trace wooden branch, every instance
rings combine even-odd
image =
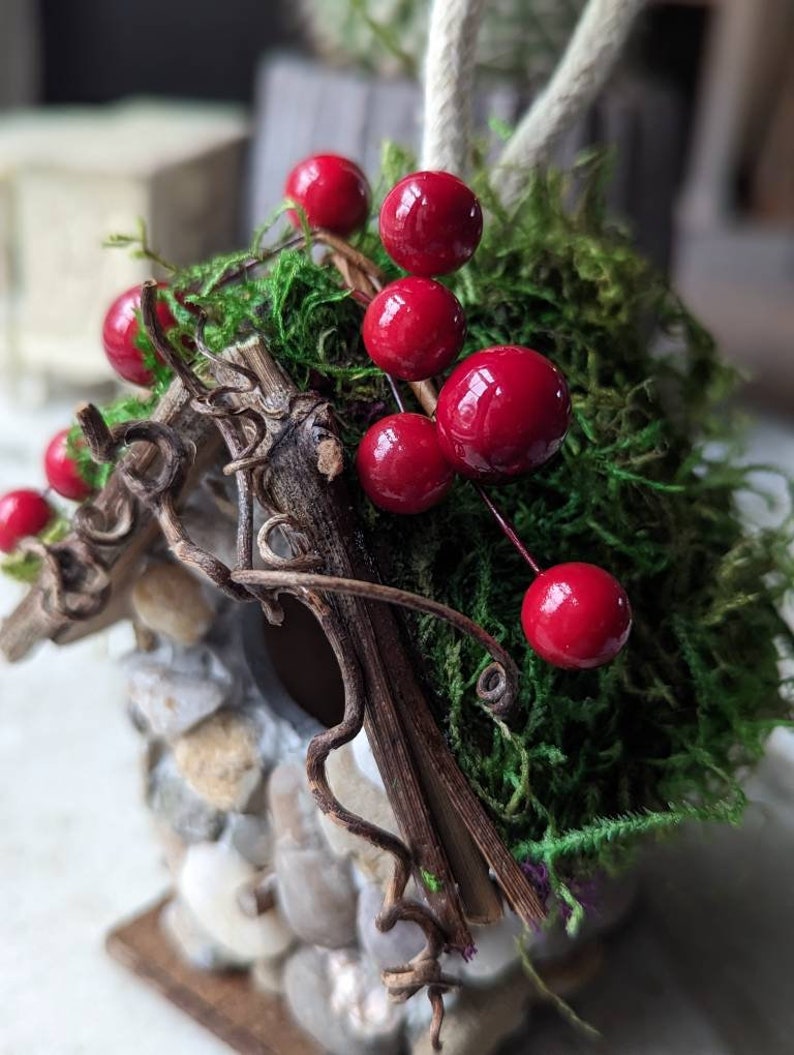
[[[401,644],[388,651],[380,646],[379,636],[398,640],[393,614],[386,607],[369,605],[356,598],[338,598],[323,623],[336,652],[354,658],[364,677],[365,727],[402,834],[412,852],[414,876],[423,889],[422,871],[439,878],[440,889],[427,895],[452,944],[462,949],[470,945],[471,937],[457,891],[457,884],[437,831],[400,715],[401,703],[394,686],[415,682],[414,666]],[[263,416],[269,424],[269,434],[262,446],[267,455],[266,485],[270,506],[288,513],[308,542],[309,551],[319,556],[325,573],[352,578],[376,579],[376,571],[365,548],[338,470],[342,467],[341,449],[335,462],[329,455],[328,443],[338,448],[329,409],[319,404],[301,424],[293,418],[274,418],[273,407],[291,407],[302,395],[257,339],[239,348],[232,358],[256,373],[266,402]],[[320,462],[336,466],[332,479],[320,472]],[[316,608],[301,590],[296,596]],[[482,865],[481,873],[487,883],[487,871]],[[289,431],[291,442],[282,441]]]
[[[62,540],[49,548],[58,568],[66,568],[76,577],[71,588],[78,592],[82,585],[81,571],[87,571],[86,562],[92,559],[108,573],[110,590],[99,611],[84,619],[78,619],[59,608],[56,600],[57,584],[46,565],[38,580],[0,627],[0,652],[10,662],[21,661],[39,642],[50,639],[64,644],[92,634],[128,614],[128,593],[139,563],[157,537],[157,525],[152,513],[131,496],[118,471],[114,471],[106,485],[96,497],[84,504],[83,522],[111,533],[122,509],[132,518],[131,531],[115,541],[92,544],[87,542],[86,529],[72,531]],[[177,379],[171,385],[153,414],[151,419],[172,426],[196,445],[197,457],[185,490],[190,488],[194,479],[218,454],[220,440],[210,420],[196,415],[190,405],[191,396]],[[123,462],[142,474],[152,467],[157,456],[150,444],[131,447]]]

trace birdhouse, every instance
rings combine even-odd
[[[285,173],[285,208],[247,249],[173,272],[113,302],[103,323],[107,356],[123,376],[144,388],[141,399],[79,409],[76,428],[47,453],[52,488],[80,503],[69,519],[54,520],[47,500],[27,490],[0,498],[0,543],[10,554],[6,567],[35,581],[0,631],[0,649],[19,661],[44,637],[65,645],[124,617],[135,626],[137,647],[126,661],[131,718],[145,741],[146,795],[173,879],[170,899],[112,935],[114,954],[241,1051],[380,1055],[489,1052],[523,1023],[537,994],[558,1003],[599,964],[596,938],[625,914],[632,898],[627,869],[640,840],[691,819],[732,820],[742,811],[738,769],[759,757],[770,718],[786,715],[777,657],[792,639],[776,609],[778,538],[745,533],[730,500],[735,478],[705,452],[700,431],[722,374],[713,343],[599,208],[597,167],[578,172],[579,186],[542,164],[565,120],[592,97],[618,50],[636,4],[589,5],[555,76],[491,168],[473,166],[466,132],[471,70],[464,64],[479,5],[436,3],[430,27],[425,138],[421,163],[388,150],[379,201],[355,160],[318,152]],[[658,328],[677,343],[665,358],[652,339]]]

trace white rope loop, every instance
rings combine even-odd
[[[425,73],[424,121],[421,160],[421,168],[444,170],[460,175],[465,175],[468,158],[471,122],[471,104],[475,72],[475,54],[478,32],[487,0],[434,0],[430,18]]]
[[[504,149],[495,167],[493,181],[504,202],[508,203],[516,197],[526,179],[526,171],[544,161],[561,135],[591,104],[606,81],[625,42],[635,17],[646,0],[590,0],[582,15],[566,50],[546,88],[529,109]]]

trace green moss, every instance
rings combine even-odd
[[[477,187],[492,215],[474,261],[447,281],[466,307],[469,330],[464,354],[499,342],[530,345],[550,356],[568,375],[575,421],[560,455],[538,473],[499,489],[498,500],[542,564],[582,559],[606,566],[622,581],[632,601],[636,621],[629,644],[619,659],[602,670],[577,673],[553,669],[526,648],[518,616],[529,574],[468,485],[460,482],[444,504],[423,516],[397,519],[358,500],[390,581],[450,604],[474,618],[510,650],[522,669],[518,715],[509,726],[495,720],[474,695],[475,681],[486,660],[479,647],[430,617],[413,619],[410,630],[426,662],[446,734],[463,770],[490,811],[516,857],[546,864],[555,891],[573,907],[577,904],[566,883],[572,872],[619,864],[640,836],[672,829],[689,817],[736,821],[745,803],[736,774],[759,758],[770,727],[789,716],[790,702],[781,691],[779,658],[794,653],[794,641],[777,608],[784,589],[792,580],[791,525],[779,531],[745,530],[737,514],[734,497],[751,479],[730,457],[707,453],[707,442],[731,430],[722,401],[732,381],[711,340],[659,275],[634,252],[626,235],[606,222],[601,207],[601,169],[592,160],[571,175],[535,177],[519,207],[506,215],[482,178]],[[215,351],[257,330],[301,387],[315,386],[334,401],[350,452],[367,423],[389,405],[387,388],[360,346],[361,308],[341,289],[336,271],[315,262],[307,250],[284,251],[270,267],[240,266],[261,251],[253,248],[174,275],[170,300],[180,326],[189,332],[191,302],[209,312],[208,342]],[[359,246],[391,274],[396,274],[372,233],[363,235]],[[392,151],[386,162],[386,186],[409,165],[404,156]]]

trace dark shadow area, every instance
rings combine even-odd
[[[135,94],[236,102],[250,102],[256,62],[266,50],[299,42],[296,19],[285,13],[285,5],[272,0],[232,0],[226,4],[197,0],[40,0],[41,24],[44,58],[43,102],[50,103],[99,103]]]

